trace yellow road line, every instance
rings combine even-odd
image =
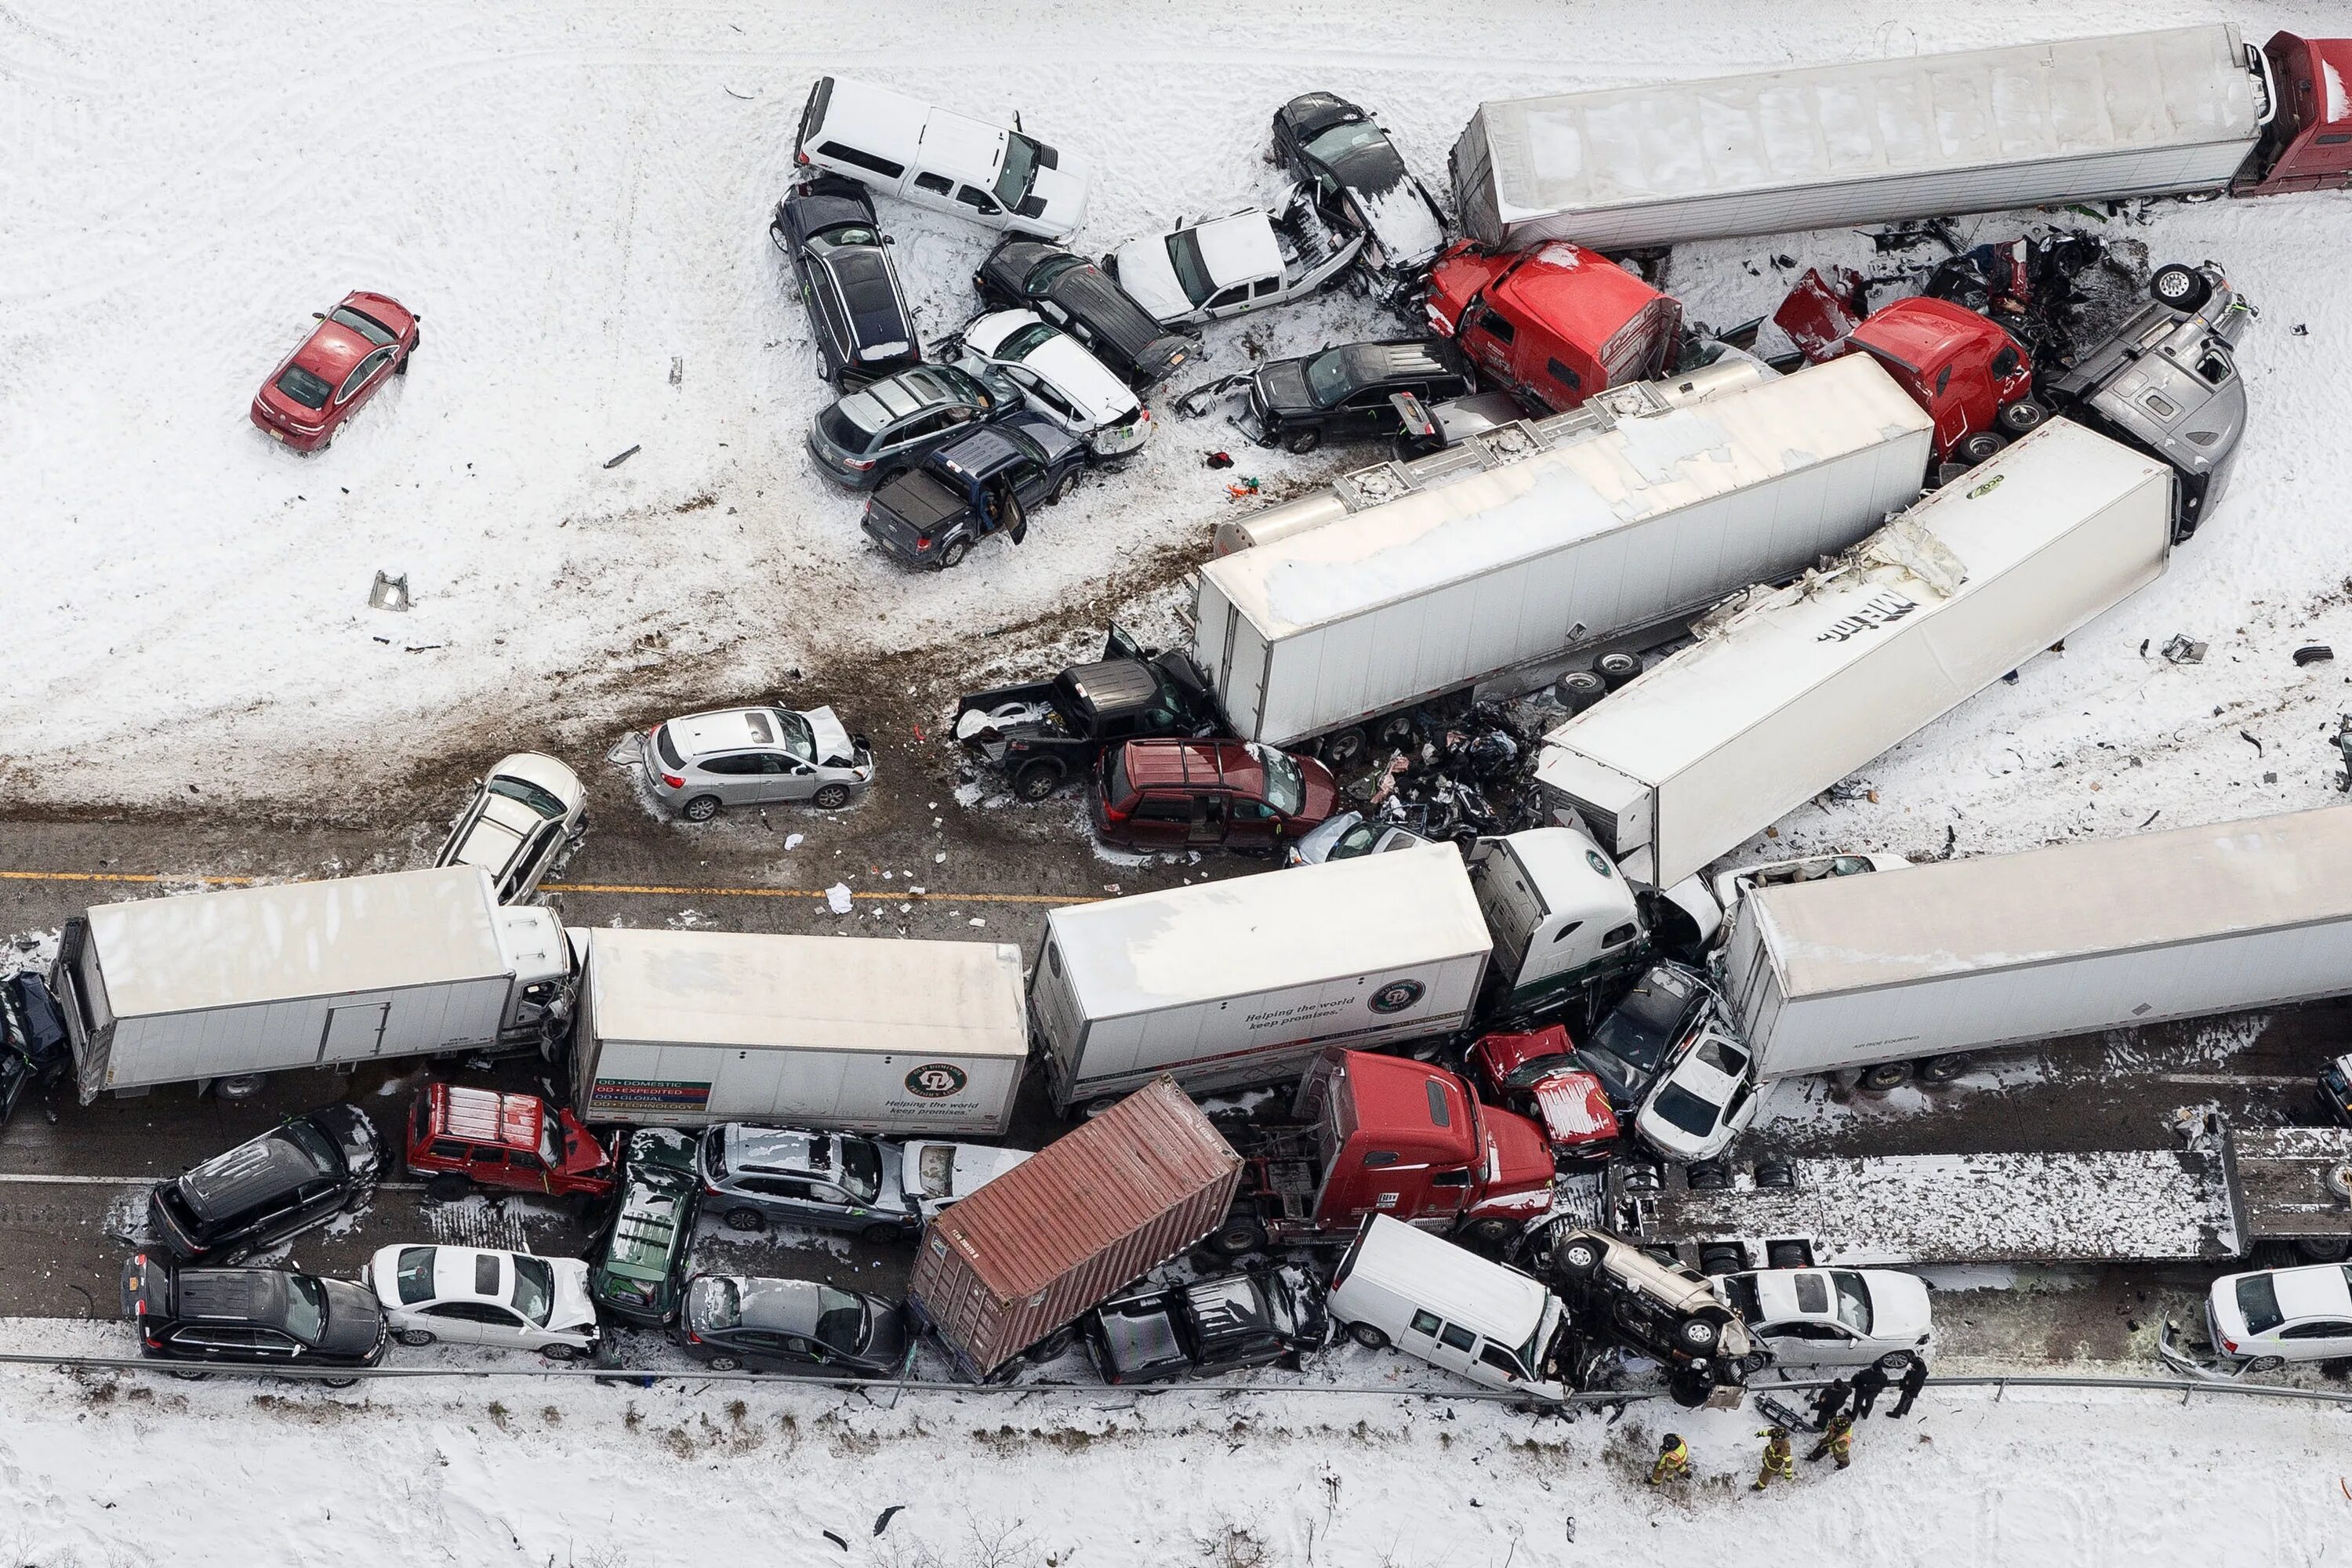
[[[549,892],[675,897],[731,897],[826,900],[826,890],[787,888],[547,883],[541,889]],[[31,871],[0,869],[0,880],[47,882],[138,884],[151,885],[194,883],[208,886],[252,886],[280,879],[254,876]],[[860,900],[938,903],[993,903],[1065,905],[1100,901],[1100,896],[1005,893],[950,893],[905,890],[854,890],[850,897]]]

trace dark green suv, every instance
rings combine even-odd
[[[683,1131],[658,1128],[639,1130],[625,1143],[617,1202],[589,1279],[590,1295],[599,1308],[625,1321],[647,1327],[667,1327],[678,1317],[684,1260],[691,1241],[699,1193],[695,1166],[696,1142]]]

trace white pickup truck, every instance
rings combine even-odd
[[[1103,258],[1102,265],[1124,290],[1163,325],[1197,325],[1305,297],[1339,280],[1364,245],[1362,235],[1340,236],[1326,224],[1301,187],[1293,185],[1270,211],[1255,205],[1224,216],[1190,224],[1181,219],[1171,232],[1134,238]]]

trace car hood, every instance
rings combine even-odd
[[[1313,414],[1321,412],[1309,392],[1303,361],[1293,359],[1274,362],[1260,368],[1255,379],[1255,390],[1262,406],[1281,413]]]
[[[590,1267],[583,1259],[566,1258],[549,1258],[541,1259],[553,1270],[555,1286],[548,1329],[560,1331],[593,1328],[596,1321],[595,1308],[588,1288]]]
[[[855,761],[855,746],[848,732],[830,705],[804,711],[800,715],[810,724],[820,765],[850,766]]]
[[[364,1355],[380,1339],[383,1329],[383,1310],[377,1295],[365,1286],[344,1280],[324,1278],[320,1281],[327,1297],[327,1315],[317,1349],[323,1353],[348,1356]]]
[[[1931,1331],[1932,1311],[1927,1284],[1914,1275],[1895,1271],[1870,1270],[1864,1274],[1872,1303],[1874,1337],[1885,1340],[1914,1341]]]
[[[1292,847],[1292,858],[1299,864],[1319,864],[1325,861],[1341,837],[1364,819],[1360,812],[1349,811],[1330,817],[1297,839]]]
[[[1088,209],[1091,170],[1086,162],[1057,149],[1058,167],[1037,168],[1024,208],[1043,207],[1034,216],[1024,215],[1019,221],[1028,229],[1048,231],[1054,238],[1065,237],[1081,226]]]
[[[1355,188],[1351,178],[1351,194],[1367,226],[1392,269],[1417,268],[1433,259],[1444,244],[1444,231],[1424,192],[1398,164],[1398,180],[1379,189]]]
[[[1116,254],[1116,275],[1120,287],[1150,314],[1163,324],[1192,315],[1195,308],[1181,287],[1168,255],[1165,236],[1150,236],[1127,242]]]
[[[977,1188],[1026,1161],[1031,1155],[1025,1151],[926,1140],[912,1140],[902,1145],[900,1180],[906,1192],[929,1212],[970,1194]]]
[[[872,1318],[866,1342],[861,1353],[862,1358],[887,1367],[898,1363],[904,1355],[908,1341],[903,1312],[885,1303],[877,1301],[872,1303]]]
[[[377,1176],[381,1165],[382,1142],[373,1121],[355,1107],[336,1102],[310,1112],[310,1119],[334,1141],[353,1179],[371,1182]]]
[[[1302,777],[1305,800],[1301,816],[1318,823],[1331,815],[1339,804],[1339,792],[1334,777],[1324,764],[1313,759],[1301,758],[1297,760]]]

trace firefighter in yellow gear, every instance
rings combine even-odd
[[[1826,1457],[1834,1458],[1838,1469],[1850,1468],[1853,1439],[1853,1416],[1841,1414],[1832,1419],[1807,1457],[1809,1462],[1817,1461]]]
[[[1655,1487],[1669,1479],[1688,1480],[1691,1474],[1691,1461],[1686,1444],[1679,1435],[1669,1433],[1663,1437],[1660,1451],[1649,1477],[1649,1485]]]
[[[1766,1489],[1769,1480],[1776,1478],[1788,1482],[1794,1479],[1794,1458],[1788,1431],[1776,1425],[1759,1431],[1758,1435],[1768,1436],[1759,1474],[1751,1488],[1759,1491]]]

